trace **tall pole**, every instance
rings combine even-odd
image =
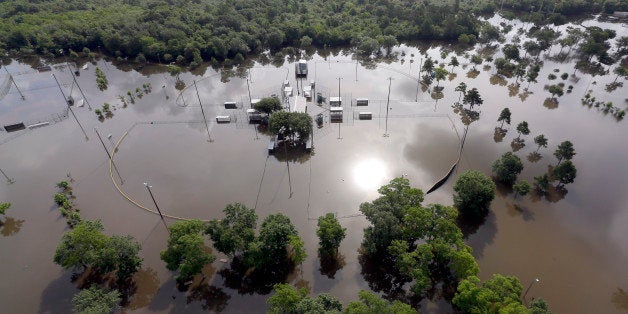
[[[1,169],[0,170],[0,174],[1,172],[6,179],[9,185],[10,184],[11,184],[15,182],[16,181],[12,178],[8,177],[6,173]]]
[[[389,109],[390,94],[391,88],[392,77],[390,77],[388,78],[389,82],[389,86],[387,102],[386,112],[385,131],[384,137],[388,137],[389,135],[387,132],[388,121]]]
[[[288,160],[287,145],[285,139],[284,142],[283,141],[285,155],[287,168],[289,181],[289,185],[290,197],[291,199],[292,194],[291,177],[289,164]]]
[[[89,139],[84,129],[77,118],[68,102],[64,92],[63,91],[54,73],[52,75],[56,82],[61,92],[65,103],[68,107],[68,109],[75,119],[80,128],[84,134],[87,141]]]
[[[420,77],[418,77],[417,80],[417,87],[415,97],[415,102],[418,102],[418,96],[420,84]]]
[[[72,71],[70,71],[72,75],[74,82],[77,86],[83,97],[88,106],[88,107],[91,111],[92,109],[84,93],[81,88],[76,79],[76,77]]]
[[[18,91],[23,101],[25,98],[21,91],[17,85],[13,77],[9,72],[6,66],[4,68],[7,73],[9,76],[9,78]]]
[[[358,79],[357,75],[358,69],[358,61],[356,58],[356,62],[355,75],[355,80],[357,83]]]
[[[114,168],[120,179],[122,185],[124,182],[117,168],[113,159],[99,133],[96,127],[94,127],[94,130],[96,134],[104,148],[106,153]]]
[[[527,302],[526,298],[527,294],[530,290],[532,286],[535,282],[539,282],[540,280],[537,278],[534,279],[534,280],[530,282],[530,284],[526,290],[523,296],[523,300],[525,305],[527,306]]]
[[[340,82],[342,79],[342,77],[338,77],[337,80],[338,78],[338,94],[339,100],[341,100],[340,97],[341,97],[340,92]]]
[[[248,77],[246,78],[247,86],[248,94],[250,102],[250,108],[252,108],[252,99],[251,95],[249,82],[249,78]]]
[[[169,228],[168,227],[161,212],[159,207],[158,206],[151,189],[152,186],[148,185],[148,183],[144,183],[151,197],[163,223],[165,227],[169,234],[170,234]]]
[[[211,138],[207,121],[201,101],[199,93],[197,87],[196,81],[194,79],[194,85],[197,95],[199,101],[199,105],[201,109],[202,114],[205,122],[208,136],[208,140],[209,142],[213,142],[213,140]]]

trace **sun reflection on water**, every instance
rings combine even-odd
[[[387,176],[387,171],[386,164],[378,159],[373,158],[369,159],[363,160],[356,164],[353,170],[353,174],[354,180],[357,186],[363,189],[368,190],[374,190],[378,188],[385,183]]]

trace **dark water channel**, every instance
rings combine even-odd
[[[39,129],[0,134],[0,166],[16,183],[0,185],[0,200],[14,203],[0,227],[1,301],[5,313],[70,312],[70,299],[78,290],[71,273],[55,265],[51,260],[61,235],[67,228],[52,200],[56,182],[72,177],[77,205],[85,219],[102,219],[108,233],[130,234],[142,243],[143,268],[135,277],[137,286],[126,307],[129,312],[196,312],[200,309],[233,313],[265,311],[268,287],[252,288],[232,280],[225,271],[230,265],[217,261],[205,268],[206,281],[197,280],[185,291],[180,291],[158,254],[165,247],[167,234],[157,216],[132,205],[114,187],[105,153],[92,128],[98,127],[109,150],[126,133],[115,158],[122,180],[121,189],[138,203],[153,208],[142,182],[150,182],[160,207],[169,215],[203,219],[221,218],[221,209],[230,202],[241,202],[255,209],[261,218],[279,211],[289,216],[307,245],[308,258],[300,268],[287,275],[286,281],[309,289],[314,294],[328,292],[347,302],[357,298],[358,290],[388,286],[376,271],[361,267],[357,252],[367,220],[357,214],[359,204],[377,197],[376,188],[393,178],[402,175],[426,192],[458,159],[459,141],[466,127],[451,105],[459,98],[454,89],[460,81],[479,89],[484,100],[478,121],[469,124],[461,163],[448,183],[426,197],[426,203],[452,204],[452,185],[457,175],[468,168],[490,173],[490,164],[503,153],[512,149],[510,142],[517,136],[514,125],[528,120],[532,133],[525,138],[526,145],[515,153],[525,161],[521,178],[531,181],[557,161],[551,154],[558,143],[571,139],[578,153],[573,160],[579,171],[576,182],[547,197],[529,196],[515,200],[511,191],[500,189],[485,223],[467,238],[480,265],[482,280],[494,273],[518,275],[525,288],[536,278],[527,298],[544,297],[556,313],[613,313],[627,310],[628,252],[627,168],[628,146],[624,145],[627,124],[579,103],[588,86],[595,96],[625,109],[626,87],[608,93],[603,87],[614,79],[614,75],[594,77],[577,71],[578,82],[567,80],[564,84],[573,86],[573,93],[560,97],[558,105],[551,108],[542,105],[550,93],[543,89],[549,73],[573,73],[573,61],[561,63],[547,60],[526,98],[510,91],[507,83],[492,78],[495,69],[481,69],[476,78],[466,77],[471,67],[464,55],[457,56],[463,66],[454,69],[456,76],[439,84],[445,88],[437,103],[426,90],[415,91],[421,52],[439,60],[442,46],[417,47],[398,47],[394,51],[407,54],[397,61],[366,68],[342,53],[326,59],[316,54],[309,59],[310,79],[325,97],[338,96],[338,77],[346,115],[342,123],[328,123],[315,129],[313,154],[267,154],[268,135],[245,122],[248,97],[246,78],[226,78],[210,68],[202,73],[186,73],[181,76],[188,86],[178,98],[173,78],[155,68],[122,71],[101,60],[97,64],[108,76],[109,86],[103,93],[96,88],[93,64],[77,78],[92,107],[108,102],[116,108],[101,122],[86,106],[74,109],[89,138],[87,142],[72,117]],[[32,73],[27,64],[15,62],[8,66],[18,83],[39,82],[25,89],[26,101],[20,100],[13,89],[0,103],[3,124],[12,119],[36,120],[63,109],[61,94],[48,73]],[[316,218],[328,212],[337,213],[349,233],[341,246],[342,264],[321,266],[317,255]],[[279,67],[255,65],[249,72],[252,99],[278,94],[285,77],[296,87],[292,62]],[[497,116],[505,105],[512,111],[513,125],[502,140],[494,140]],[[151,82],[152,92],[124,107],[116,96]],[[526,157],[537,149],[532,138],[542,132],[549,140],[549,148],[540,148],[541,159],[532,162]],[[67,68],[52,69],[66,90],[79,98]],[[196,94],[191,84],[196,79],[213,142],[209,142]],[[439,301],[421,304],[426,312],[444,312],[448,309]],[[369,107],[349,107],[347,99],[370,98]],[[229,124],[215,124],[214,116],[228,114],[238,120]],[[385,115],[389,76],[392,80],[387,131]],[[356,120],[359,111],[372,111],[374,120]],[[237,100],[241,109],[224,110],[224,101]],[[308,112],[327,112],[310,102]],[[623,34],[622,25],[603,24]]]

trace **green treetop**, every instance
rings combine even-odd
[[[511,185],[515,182],[517,177],[523,169],[523,164],[520,158],[511,152],[507,152],[494,162],[492,166],[492,170],[495,175],[497,180],[506,184]]]
[[[318,218],[317,229],[317,234],[319,238],[319,252],[321,256],[336,256],[340,244],[346,235],[346,228],[343,228],[334,214],[330,213]]]
[[[472,170],[468,170],[461,175],[456,181],[454,185],[454,204],[461,214],[471,218],[481,218],[487,215],[491,201],[494,199],[495,193],[495,185],[491,179],[479,171]]]

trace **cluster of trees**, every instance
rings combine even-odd
[[[292,313],[296,314],[317,313],[334,313],[357,314],[375,313],[382,314],[411,314],[417,312],[411,306],[399,301],[387,301],[370,292],[362,290],[359,293],[359,300],[350,302],[344,310],[342,304],[335,298],[327,293],[320,294],[314,298],[307,296],[307,291],[303,288],[298,290],[287,284],[279,284],[274,287],[274,295],[269,298],[268,302],[270,306],[269,313]]]
[[[399,41],[421,39],[456,39],[462,34],[477,35],[479,22],[472,12],[493,11],[487,1],[417,2],[406,0],[396,2],[324,1],[297,2],[284,0],[269,1],[220,1],[210,3],[187,0],[168,1],[163,0],[111,1],[70,1],[54,0],[43,3],[21,0],[0,3],[0,49],[26,54],[54,55],[61,49],[76,51],[100,51],[116,57],[143,62],[147,60],[169,62],[174,61],[195,66],[203,61],[232,59],[239,62],[248,55],[269,49],[275,51],[284,47],[357,45],[366,55],[382,48],[388,49]]]
[[[66,220],[67,223],[71,228],[78,224],[82,219],[80,215],[80,209],[76,208],[72,202],[73,196],[72,188],[67,181],[60,181],[56,186],[61,190],[54,195],[54,200],[58,207],[61,214]]]
[[[276,111],[270,115],[269,122],[269,128],[270,132],[276,135],[281,135],[285,138],[289,139],[293,142],[305,142],[310,137],[313,127],[313,122],[311,117],[309,114],[300,112]]]
[[[4,203],[0,203],[0,215],[5,215],[6,211],[7,210],[11,207],[11,203],[5,202]]]

